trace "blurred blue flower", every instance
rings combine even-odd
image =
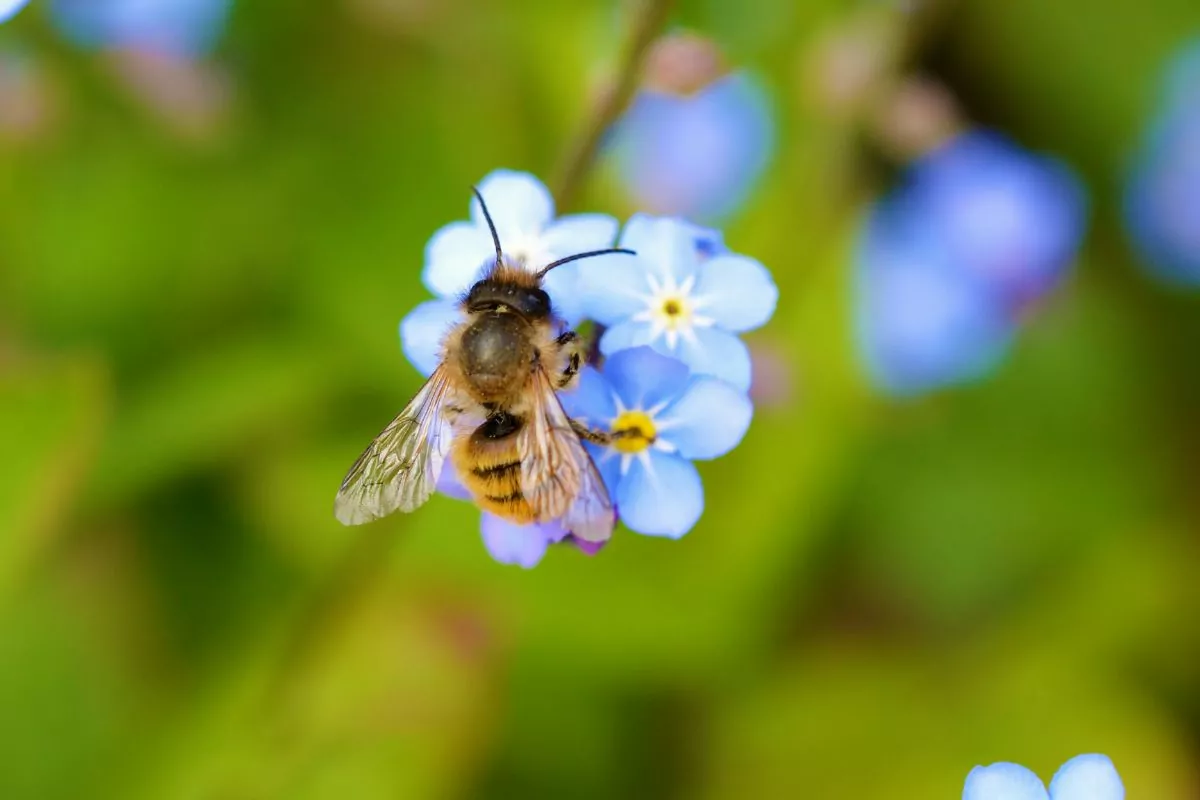
[[[81,46],[96,49],[125,49],[142,50],[179,57],[194,57],[205,54],[213,48],[227,21],[232,0],[52,0],[51,10],[54,21],[67,37]]]
[[[691,461],[713,459],[728,452],[741,441],[752,419],[752,406],[747,396],[727,383],[711,377],[689,375],[688,367],[647,347],[638,347],[613,354],[604,365],[603,374],[590,366],[583,369],[578,389],[560,396],[568,413],[593,429],[627,434],[606,447],[587,445],[616,506],[619,517],[633,532],[677,538],[688,532],[700,518],[704,503],[700,476]]]
[[[15,15],[30,1],[28,0],[0,0],[0,22],[6,21]]]
[[[999,296],[977,275],[961,268],[938,243],[897,230],[884,209],[877,207],[868,221],[857,251],[856,295],[856,324],[858,343],[873,383],[890,394],[907,396],[982,377],[996,365],[1007,350],[1014,327]]]
[[[1145,135],[1126,189],[1124,207],[1126,224],[1136,250],[1153,275],[1170,284],[1185,286],[1200,286],[1200,47],[1193,46],[1169,68],[1166,105]]]
[[[963,800],[1123,800],[1125,794],[1122,782],[1110,759],[1102,755],[1090,754],[1077,756],[1064,764],[1053,778],[1048,792],[1038,777],[1028,769],[1012,763],[998,763],[974,768],[968,775],[963,792]]]
[[[1059,284],[1076,255],[1085,229],[1086,197],[1075,175],[1056,161],[1027,152],[994,133],[975,132],[961,135],[914,162],[899,186],[870,210],[856,253],[855,327],[871,379],[886,392],[905,396],[980,378],[995,366],[1007,350],[1022,310]]]
[[[768,165],[774,144],[774,121],[766,92],[756,79],[743,71],[722,76],[691,95],[649,90],[640,93],[614,131],[613,147],[622,179],[638,204],[657,213],[715,220],[733,212],[745,201]]]
[[[547,188],[531,174],[498,169],[489,174],[478,186],[495,224],[505,255],[533,270],[564,256],[611,246],[619,225],[614,218],[601,214],[578,214],[554,218],[554,202]],[[470,208],[471,221],[453,222],[436,231],[426,247],[423,281],[438,298],[421,304],[402,321],[400,331],[405,355],[426,376],[436,367],[439,343],[446,330],[461,318],[456,303],[494,259],[494,245],[478,201],[473,199]],[[557,314],[572,325],[583,314],[576,264],[567,264],[546,274],[543,285],[552,298]]]
[[[707,231],[673,218],[654,218],[639,214],[630,219],[621,236],[620,246],[634,250],[638,256],[604,256],[580,262],[581,287],[587,316],[608,327],[600,341],[601,352],[608,356],[628,348],[646,345],[683,362],[693,373],[716,376],[743,391],[750,387],[751,359],[745,344],[735,335],[764,325],[774,312],[779,292],[765,267],[750,257],[720,251]],[[717,254],[703,257],[704,247]]]
[[[1060,162],[1028,152],[996,133],[976,131],[959,135],[914,163],[890,203],[908,208],[904,213],[913,235],[938,241],[947,251],[950,260],[992,284],[1015,309],[1039,297],[1055,286],[1073,262],[1085,231],[1087,197],[1077,177]]]

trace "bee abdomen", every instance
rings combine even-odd
[[[454,456],[460,478],[481,508],[503,518],[521,524],[534,521],[534,516],[524,496],[521,485],[521,464],[515,441],[512,437],[500,441],[464,436],[456,442]]]

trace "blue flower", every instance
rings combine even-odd
[[[0,22],[6,21],[15,15],[27,4],[29,0],[0,0]]]
[[[855,311],[858,342],[873,382],[889,394],[909,395],[980,378],[998,364],[1008,347],[1021,311],[1057,285],[1073,261],[1084,233],[1086,199],[1076,177],[1056,161],[1026,152],[998,135],[974,131],[959,136],[916,161],[897,188],[870,210],[856,253]]]
[[[774,120],[764,88],[744,71],[723,76],[690,96],[650,90],[640,93],[615,130],[614,145],[619,170],[628,189],[641,206],[659,213],[709,219],[724,217],[744,202],[768,165],[774,143]]]
[[[902,214],[913,235],[937,241],[947,251],[948,259],[991,283],[1015,307],[1037,298],[1056,285],[1075,258],[1086,226],[1086,198],[1082,185],[1072,172],[1055,160],[1030,153],[997,134],[977,130],[959,135],[914,163],[905,180],[890,202],[903,208]]]
[[[963,790],[963,800],[1123,800],[1125,793],[1122,782],[1110,759],[1102,755],[1090,754],[1077,756],[1064,764],[1051,781],[1049,792],[1034,773],[1019,765],[1008,763],[997,763],[986,767],[980,766],[973,769],[968,776]]]
[[[126,49],[147,50],[172,56],[193,57],[204,54],[213,48],[226,23],[232,0],[53,0],[51,7],[53,18],[68,38],[85,47],[99,49]]]
[[[701,479],[692,461],[711,459],[727,453],[741,441],[750,423],[753,408],[746,395],[729,384],[711,377],[690,375],[685,364],[659,354],[646,346],[616,352],[607,360],[602,373],[589,366],[583,370],[577,390],[560,395],[567,412],[593,429],[611,433],[635,431],[606,447],[587,445],[624,523],[636,533],[677,538],[688,532],[700,519],[704,503]]]
[[[489,174],[478,186],[495,224],[505,255],[533,271],[561,257],[611,246],[619,225],[613,217],[600,214],[580,214],[554,218],[554,202],[547,188],[531,174],[498,169]],[[477,199],[471,201],[469,221],[452,222],[437,231],[426,246],[423,282],[439,298],[421,304],[402,321],[400,331],[405,355],[426,376],[436,367],[440,341],[446,330],[461,318],[456,301],[481,276],[483,268],[494,260],[494,245]],[[580,319],[582,311],[576,263],[552,270],[544,279],[544,285],[559,315],[571,325]]]
[[[750,352],[735,334],[757,328],[769,320],[775,308],[779,293],[766,269],[753,258],[719,251],[722,247],[700,229],[676,219],[635,215],[624,228],[619,245],[636,251],[638,256],[603,256],[581,262],[579,272],[587,316],[608,327],[600,341],[601,352],[608,356],[628,348],[647,345],[664,354],[681,360],[692,372],[721,378],[743,391],[749,388],[751,376]]]
[[[1166,106],[1144,137],[1127,186],[1124,201],[1124,216],[1133,244],[1152,274],[1167,283],[1183,286],[1200,286],[1200,47],[1193,46],[1169,68]]]
[[[908,396],[982,377],[994,368],[1008,349],[1014,327],[997,293],[981,278],[952,261],[947,251],[926,239],[915,238],[891,225],[887,214],[877,207],[869,218],[857,250],[855,306],[855,321],[858,345],[873,383],[890,394]]]

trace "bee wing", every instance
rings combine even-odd
[[[452,441],[452,425],[444,413],[444,405],[451,392],[447,370],[440,365],[408,405],[376,438],[352,466],[343,481],[335,500],[335,517],[345,525],[358,525],[378,519],[396,511],[410,512],[424,503],[434,491]]]
[[[547,374],[541,367],[534,369],[530,413],[518,436],[518,447],[521,458],[521,488],[523,496],[539,521],[561,519],[563,526],[580,538],[594,542],[608,540],[614,525],[613,506],[601,477],[560,403]]]

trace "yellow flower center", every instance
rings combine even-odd
[[[642,411],[630,410],[621,413],[614,422],[611,432],[614,436],[612,446],[621,453],[637,453],[646,449],[656,438],[656,429],[650,417]]]
[[[663,305],[663,313],[669,317],[675,317],[679,315],[684,311],[682,305],[677,299],[667,299]]]

